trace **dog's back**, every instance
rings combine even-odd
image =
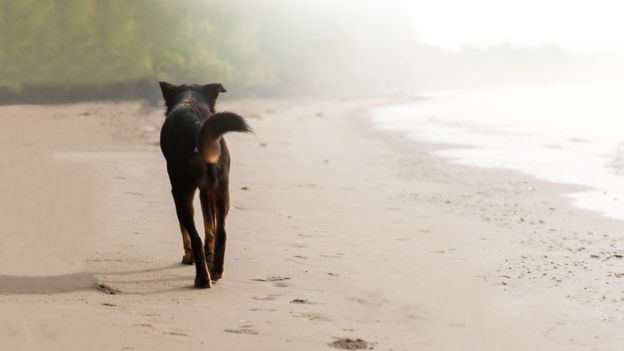
[[[186,186],[197,187],[206,167],[200,160],[197,150],[197,141],[202,119],[206,118],[207,112],[202,110],[193,104],[188,103],[174,107],[167,114],[165,121],[161,130],[160,141],[161,150],[167,162],[167,170],[173,187],[180,186]]]
[[[202,116],[200,112],[190,106],[182,106],[179,108],[174,108],[171,112],[167,114],[166,119],[161,129],[160,142],[161,149],[167,161],[174,161],[178,159],[190,158],[197,146],[197,137],[200,127]]]

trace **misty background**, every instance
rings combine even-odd
[[[109,99],[158,98],[157,80],[180,82],[222,82],[233,96],[250,96],[411,94],[422,90],[596,80],[621,78],[622,51],[615,46],[622,32],[614,2],[597,1],[580,6],[556,0],[545,5],[537,1],[511,2],[480,0],[468,3],[448,0],[432,2],[417,1],[241,0],[218,1],[206,0],[169,1],[165,0],[47,0],[0,0],[0,103],[35,103]]]

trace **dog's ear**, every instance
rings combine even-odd
[[[181,86],[170,83],[164,81],[160,81],[159,83],[163,97],[167,106],[170,106],[175,98],[181,91]]]
[[[212,84],[207,84],[202,87],[204,89],[207,91],[211,91],[219,93],[224,93],[228,91],[223,87],[224,86],[220,83],[210,83]]]
[[[219,93],[223,93],[227,92],[226,90],[221,83],[210,83],[212,84],[207,84],[202,86],[202,91],[205,95],[205,96],[211,100],[216,100],[216,97],[217,99]]]
[[[203,85],[201,89],[204,95],[208,100],[211,112],[215,113],[214,107],[219,93],[223,93],[227,92],[221,83],[213,83],[209,84]]]

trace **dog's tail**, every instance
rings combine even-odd
[[[243,117],[231,112],[219,112],[212,115],[202,122],[198,135],[198,151],[206,163],[217,163],[221,154],[220,137],[227,132],[237,132],[252,133],[252,129],[248,126]]]

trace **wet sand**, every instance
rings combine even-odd
[[[0,344],[8,350],[159,350],[196,349],[317,350],[365,346],[379,350],[619,350],[624,342],[624,223],[571,207],[561,195],[578,188],[543,182],[512,172],[456,166],[429,155],[429,151],[445,146],[413,143],[397,133],[375,131],[365,118],[366,109],[398,100],[226,100],[217,109],[237,111],[247,117],[256,135],[227,135],[233,160],[231,177],[232,207],[227,223],[228,240],[224,278],[208,290],[192,289],[194,268],[179,264],[183,251],[165,169],[157,142],[163,113],[135,103],[0,107],[0,149],[3,165],[0,169],[0,213]]]

